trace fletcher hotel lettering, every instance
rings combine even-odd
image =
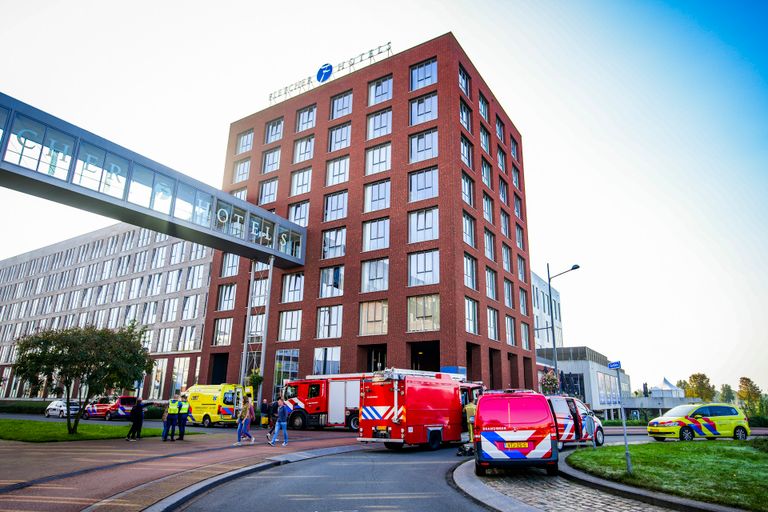
[[[325,82],[330,78],[332,73],[338,73],[344,70],[352,71],[357,64],[360,64],[367,60],[369,63],[383,53],[388,55],[391,51],[391,41],[385,44],[340,62],[334,68],[327,64],[321,67],[321,70],[330,68],[330,71],[322,75],[319,71],[316,79],[310,76],[273,92],[269,96],[269,101],[272,102],[287,98],[296,92],[303,92],[314,87],[316,82]]]

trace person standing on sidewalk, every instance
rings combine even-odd
[[[277,399],[271,403],[269,411],[269,426],[268,431],[266,435],[267,440],[271,440],[271,438],[275,430],[276,419],[278,414],[279,405]]]
[[[288,442],[287,425],[288,418],[291,411],[291,408],[285,404],[281,397],[278,401],[278,407],[277,418],[273,437],[269,444],[273,447],[281,430],[283,433],[283,441],[282,446],[286,446]]]
[[[183,394],[180,401],[179,406],[178,420],[179,432],[178,440],[183,442],[184,438],[186,425],[188,418],[192,413],[191,405],[189,403],[187,399],[187,395]]]
[[[137,396],[136,402],[130,411],[129,418],[132,424],[126,437],[126,441],[136,441],[140,440],[144,416],[144,408],[152,404],[148,402],[142,402],[141,398]]]
[[[237,420],[237,441],[233,446],[241,446],[241,441],[242,437],[247,437],[251,439],[251,445],[254,441],[253,436],[248,431],[250,423],[250,419],[252,408],[250,403],[250,399],[246,398]]]
[[[180,400],[179,399],[179,393],[175,394],[173,399],[169,400],[167,410],[166,418],[164,422],[164,427],[162,437],[163,442],[167,441],[168,434],[170,433],[170,441],[173,442],[175,441],[174,437],[175,435],[178,418]]]
[[[270,405],[266,398],[264,398],[260,406],[260,415],[261,415],[260,419],[261,427],[265,429],[269,428],[270,414],[270,409],[271,411]]]

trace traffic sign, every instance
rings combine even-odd
[[[327,63],[320,67],[317,73],[316,77],[318,82],[322,83],[328,80],[332,74],[333,68],[332,64]]]
[[[614,362],[609,362],[608,364],[608,368],[611,369],[619,369],[621,368],[621,364],[620,361],[616,361]]]

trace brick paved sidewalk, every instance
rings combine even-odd
[[[158,438],[150,438],[134,443],[117,440],[35,444],[1,441],[0,448],[0,510],[27,511],[55,510],[60,511],[78,511],[89,507],[98,510],[138,511],[196,482],[239,468],[259,463],[276,454],[320,448],[356,444],[355,433],[340,431],[290,431],[288,447],[267,445],[263,431],[255,428],[256,444],[233,447],[234,430],[222,430],[218,433],[189,436],[184,442],[164,443]],[[20,489],[8,490],[12,485],[28,485]]]

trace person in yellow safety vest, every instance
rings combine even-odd
[[[178,420],[180,405],[180,397],[178,393],[176,393],[173,399],[169,400],[167,408],[167,415],[164,424],[162,438],[163,442],[167,441],[168,435],[170,430],[170,441],[175,441],[174,437]]]
[[[472,445],[474,442],[474,437],[473,435],[476,410],[477,406],[472,400],[465,405],[464,410],[464,414],[466,415],[469,438],[469,441]]]
[[[188,417],[192,414],[191,406],[187,400],[187,395],[183,394],[181,397],[181,401],[179,404],[178,423],[179,429],[179,433],[178,440],[183,441],[184,439],[185,429]]]

